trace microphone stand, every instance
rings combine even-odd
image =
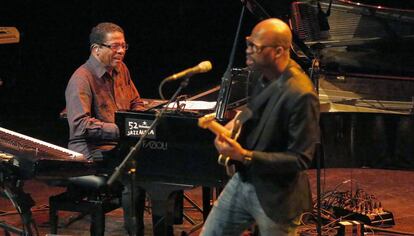
[[[166,104],[164,108],[160,111],[156,113],[156,117],[152,124],[150,126],[143,134],[140,138],[138,142],[132,147],[127,155],[120,164],[120,165],[116,167],[114,172],[110,177],[107,183],[108,186],[112,185],[119,177],[120,175],[123,171],[126,165],[136,154],[141,148],[144,141],[150,131],[158,124],[166,110],[168,109],[168,105],[172,103],[177,97],[178,95],[182,90],[184,88],[188,85],[190,76],[187,76],[180,84],[180,86]]]
[[[243,4],[236,33],[233,44],[232,49],[230,56],[228,65],[224,74],[222,78],[221,87],[217,100],[216,111],[215,109],[216,115],[216,119],[223,122],[225,113],[227,103],[229,98],[231,86],[232,81],[231,70],[232,69],[236,50],[243,18],[244,18],[245,6],[244,4]]]
[[[323,138],[323,131],[320,123],[320,129],[321,129],[320,133],[321,141],[317,146],[315,155],[316,161],[316,180],[317,196],[316,200],[317,216],[317,235],[322,236],[322,228],[321,205],[321,200],[322,202],[321,195],[321,170],[324,159]],[[319,74],[321,69],[320,66],[320,52],[323,48],[322,44],[319,43],[312,47],[313,51],[314,58],[312,61],[312,65],[310,69],[310,76],[309,76],[311,80],[314,84],[318,97],[319,95]]]

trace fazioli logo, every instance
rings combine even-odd
[[[167,142],[155,141],[144,141],[143,146],[143,148],[148,148],[154,150],[164,150],[164,151],[168,150],[168,144]]]

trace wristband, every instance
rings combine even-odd
[[[243,157],[243,159],[242,163],[247,166],[251,164],[252,159],[253,155],[253,152],[251,151],[246,151]]]

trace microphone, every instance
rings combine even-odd
[[[212,65],[210,61],[204,61],[198,64],[198,65],[175,74],[168,77],[164,80],[172,81],[170,80],[175,80],[179,79],[183,77],[188,77],[194,75],[194,74],[203,73],[210,71],[212,69]]]

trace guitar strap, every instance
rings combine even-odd
[[[296,73],[301,73],[301,71],[296,63],[291,60],[288,66],[279,78],[271,82],[257,97],[253,98],[251,102],[248,106],[252,114],[256,114],[261,107],[265,105],[264,111],[260,113],[259,123],[257,125],[249,134],[247,138],[247,144],[246,142],[248,148],[253,148],[258,140],[258,139],[264,128],[267,120],[269,116],[264,114],[270,114],[276,101],[280,98],[280,94],[276,95],[274,94],[280,93],[280,89],[283,89],[283,84]]]
[[[242,113],[247,112],[245,113],[248,113],[243,116],[242,114],[239,115],[245,119],[242,120],[242,124],[243,123],[252,117],[255,112],[266,103],[271,95],[275,92],[278,85],[283,81],[290,77],[292,74],[291,69],[294,69],[295,67],[290,65],[292,64],[290,62],[288,66],[279,78],[273,81],[256,96],[252,99],[248,105],[243,109],[242,108]],[[260,79],[264,79],[262,74]]]

